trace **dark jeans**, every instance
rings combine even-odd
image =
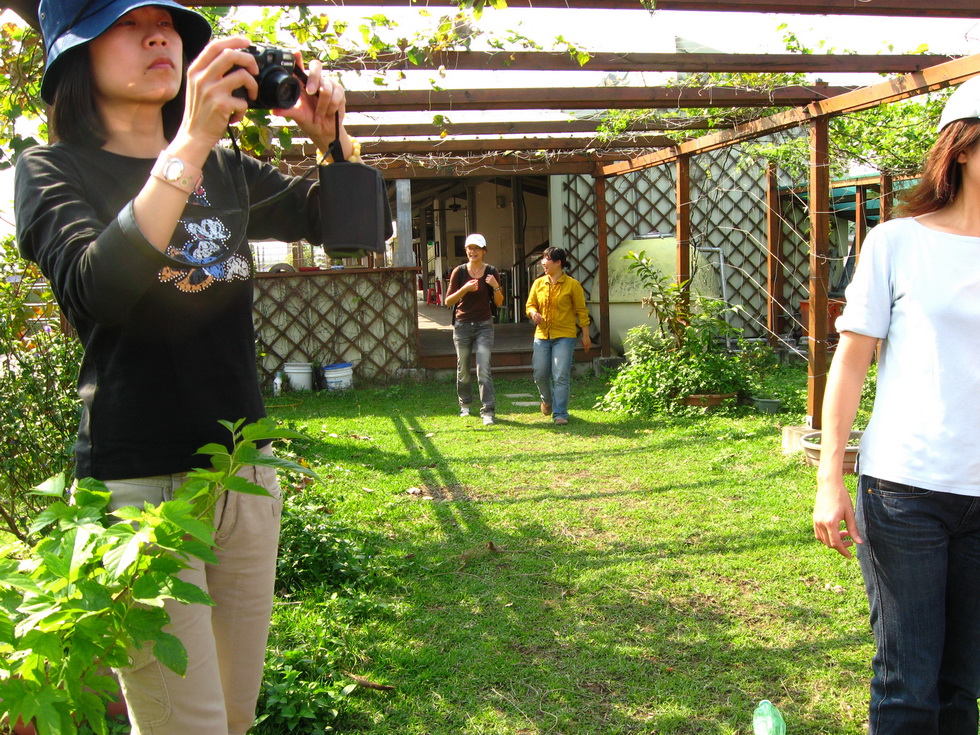
[[[479,322],[455,322],[453,335],[457,358],[457,391],[460,407],[469,407],[473,398],[472,378],[470,367],[471,358],[475,353],[476,372],[481,402],[481,415],[495,415],[495,400],[494,389],[491,373],[491,356],[494,340],[493,320]]]
[[[978,697],[980,693],[980,498],[931,491],[862,476],[859,482],[857,524],[865,543],[857,548],[871,609],[871,622],[877,646],[873,662],[869,734],[874,735],[978,735]]]

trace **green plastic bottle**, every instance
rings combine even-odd
[[[785,735],[786,731],[785,723],[777,708],[767,700],[762,700],[754,712],[753,722],[754,735]]]

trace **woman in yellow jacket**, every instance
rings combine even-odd
[[[582,327],[582,346],[587,353],[592,347],[588,326],[590,322],[583,289],[580,283],[565,273],[568,262],[564,249],[549,247],[544,252],[540,261],[545,274],[532,284],[526,306],[526,314],[536,326],[532,357],[533,378],[541,397],[541,410],[544,415],[553,415],[555,425],[568,424],[568,405],[570,390],[570,378],[578,326]]]

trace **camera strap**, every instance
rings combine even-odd
[[[288,185],[279,192],[257,202],[249,204],[249,209],[253,210],[267,206],[281,199],[287,195],[300,184],[311,176],[316,169],[311,167],[306,173],[299,177],[295,177]],[[242,161],[242,154],[237,142],[237,139],[233,128],[229,125],[227,129],[230,140],[237,159],[241,166]]]
[[[335,113],[335,138],[328,147],[327,155],[330,155],[334,162],[342,162],[346,161],[339,138],[340,123],[339,114],[339,109]]]

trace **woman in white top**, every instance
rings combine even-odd
[[[939,136],[927,159],[921,179],[903,206],[905,217],[875,227],[866,240],[855,276],[846,293],[847,307],[836,323],[841,336],[829,377],[823,412],[823,446],[813,518],[816,539],[848,558],[854,543],[864,577],[877,649],[873,661],[869,726],[870,735],[977,735],[980,680],[980,434],[977,421],[980,405],[980,83],[980,76],[965,82],[949,100],[941,118]],[[861,442],[857,512],[842,479],[843,454],[858,405],[863,382],[879,341],[881,345],[874,412]]]

